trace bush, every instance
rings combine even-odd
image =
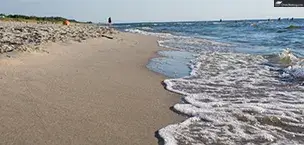
[[[3,17],[8,20],[24,21],[29,21],[27,20],[36,21],[44,21],[57,22],[61,22],[67,20],[71,22],[77,23],[81,23],[73,19],[68,19],[61,17],[40,17],[34,16],[18,15],[10,15],[0,14],[0,18]]]

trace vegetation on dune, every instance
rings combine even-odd
[[[7,21],[14,21],[35,22],[40,22],[38,21],[45,22],[62,23],[62,22],[67,20],[74,23],[89,23],[87,22],[83,22],[77,21],[73,19],[69,19],[61,17],[42,17],[34,16],[18,15],[10,15],[0,14],[0,20]]]

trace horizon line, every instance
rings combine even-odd
[[[289,18],[300,19],[304,19],[304,17],[279,17],[275,18],[271,17],[273,18],[250,18],[246,19],[242,18],[236,19],[225,19],[221,18],[217,19],[201,20],[178,20],[160,21],[156,21],[158,20],[152,21],[146,21],[148,20],[140,21],[129,21],[124,22],[119,20],[115,23],[112,24],[125,24],[142,23],[168,23],[185,22],[209,22],[222,20],[223,21],[242,21],[246,20],[250,21],[255,20],[268,20],[268,19],[272,20],[276,20],[279,18],[283,19],[281,20],[291,19]],[[20,15],[27,16],[44,17],[60,17],[71,20],[74,20],[82,22],[90,22],[102,24],[108,22],[101,22],[97,20],[96,21],[84,20],[80,20],[74,17],[75,18],[62,16],[56,15],[51,15],[53,16],[47,15],[42,16],[40,15],[31,15],[16,13],[1,13],[0,11],[0,14],[9,15]]]
[[[246,21],[263,20],[269,20],[267,19],[274,20],[279,20],[277,19],[281,18],[281,20],[285,20],[293,18],[294,19],[304,19],[304,17],[280,17],[276,18],[259,18],[243,19],[228,19],[224,20],[226,19],[209,20],[180,20],[164,21],[142,21],[126,22],[121,22],[113,23],[114,25],[117,24],[128,24],[145,23],[170,23],[187,22],[212,22],[216,21],[215,22],[220,20],[225,21]],[[101,22],[96,22],[99,23],[103,23]]]

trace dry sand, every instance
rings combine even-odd
[[[22,52],[27,51],[40,50],[40,47],[50,42],[57,42],[55,43],[61,42],[74,41],[81,42],[91,38],[95,38],[106,37],[110,39],[109,35],[117,32],[115,31],[109,31],[111,30],[97,25],[85,24],[75,24],[68,26],[61,25],[57,24],[37,24],[33,23],[11,22],[6,22],[0,21],[0,53],[5,53],[15,51],[20,51]]]
[[[25,145],[58,145],[77,144],[81,145],[92,144],[101,145],[105,144],[112,145],[142,145],[157,144],[157,140],[154,136],[154,132],[180,118],[168,108],[179,101],[179,97],[163,89],[160,82],[166,78],[148,70],[145,65],[155,52],[161,48],[157,46],[156,38],[147,36],[141,36],[133,34],[121,33],[116,35],[117,39],[113,40],[103,39],[86,40],[85,43],[53,44],[47,47],[48,53],[42,53],[24,54],[9,58],[0,58],[0,144]]]

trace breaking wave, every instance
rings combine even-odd
[[[135,28],[125,30],[129,32],[155,36],[159,37],[159,45],[163,47],[171,48],[196,54],[197,59],[192,61],[190,76],[179,78],[165,80],[166,89],[183,95],[182,102],[173,106],[174,110],[179,113],[190,117],[182,123],[173,124],[163,128],[158,131],[159,135],[164,139],[166,145],[174,145],[178,144],[185,145],[206,145],[219,144],[223,145],[254,144],[280,144],[284,145],[289,144],[304,144],[304,90],[303,86],[304,76],[304,60],[293,53],[290,49],[286,49],[279,54],[275,54],[283,46],[296,48],[297,53],[301,52],[303,45],[301,45],[302,31],[293,31],[287,29],[301,29],[301,25],[296,22],[292,25],[286,23],[282,24],[275,22],[250,22],[237,23],[231,22],[223,23],[214,22],[210,23],[204,22],[190,23],[185,30],[186,23],[172,23],[160,24],[154,27],[149,25],[154,30]],[[252,23],[259,27],[252,28]]]
[[[126,29],[125,31],[133,33],[136,33],[146,35],[157,36],[159,39],[158,44],[162,47],[176,49],[182,50],[190,52],[195,52],[197,53],[203,51],[215,51],[228,52],[233,51],[232,47],[233,45],[231,44],[213,41],[212,40],[197,38],[184,36],[180,36],[174,35],[170,33],[162,33],[150,32],[138,29]]]
[[[160,136],[164,138],[166,145],[185,144],[223,144],[227,145],[242,144],[304,144],[304,88],[298,83],[283,81],[279,78],[299,78],[304,77],[303,69],[300,65],[295,65],[297,69],[291,67],[287,68],[272,67],[264,64],[268,62],[263,56],[238,53],[211,52],[209,53],[204,53],[197,59],[190,76],[178,79],[169,79],[164,81],[168,90],[184,95],[184,103],[174,105],[175,110],[190,117],[185,122],[168,126],[158,131]],[[278,56],[279,60],[289,64],[293,63],[298,64],[299,60],[288,49]]]

